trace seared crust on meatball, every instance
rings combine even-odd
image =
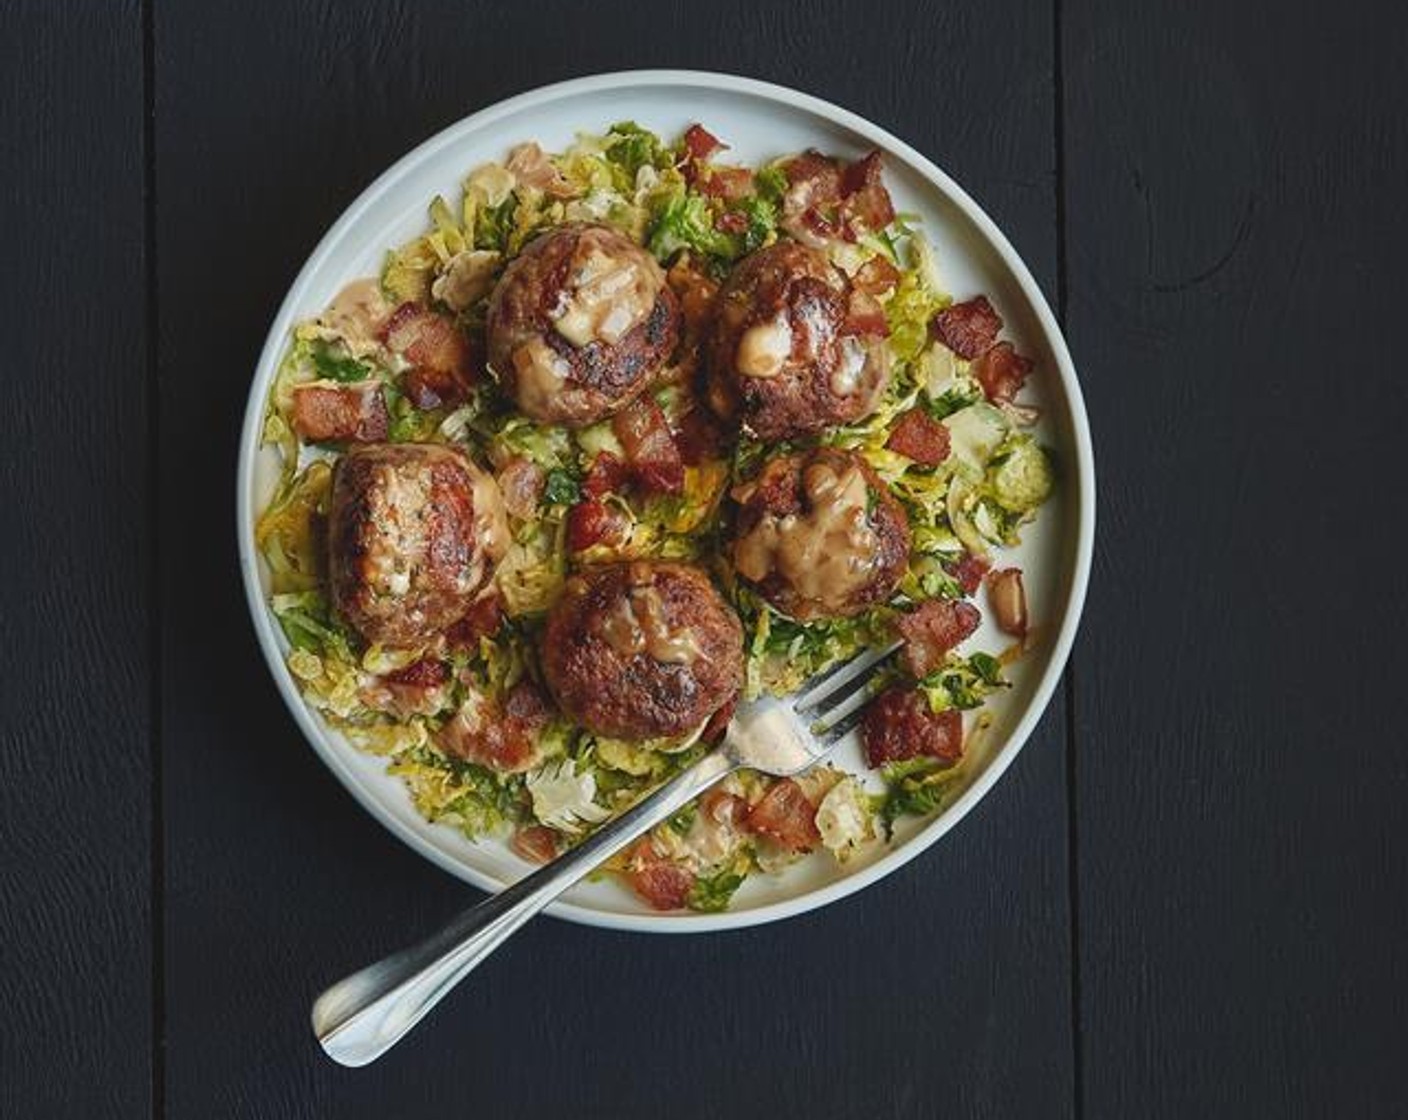
[[[853,616],[888,599],[905,573],[910,547],[910,530],[902,508],[867,462],[855,453],[829,447],[777,457],[766,464],[755,479],[738,487],[733,494],[740,505],[735,519],[731,554],[738,575],[781,612],[800,621]]]
[[[737,420],[745,431],[763,440],[783,440],[856,421],[871,412],[889,379],[889,351],[880,337],[848,333],[849,280],[819,252],[792,241],[780,241],[751,255],[739,264],[720,293],[714,330],[706,351],[706,379],[708,402],[723,417]]]
[[[680,736],[695,729],[733,700],[742,684],[743,665],[741,623],[702,570],[682,564],[635,561],[586,569],[570,578],[559,601],[548,616],[541,643],[542,668],[549,688],[561,709],[589,731],[612,737],[638,739]]]
[[[576,427],[589,425],[619,410],[650,386],[676,347],[682,326],[679,302],[653,257],[621,232],[605,226],[571,222],[533,240],[506,269],[491,297],[486,320],[489,365],[522,412],[533,419]]]
[[[369,641],[402,648],[419,647],[464,617],[478,594],[486,586],[509,541],[502,502],[495,482],[459,451],[446,446],[423,444],[378,444],[349,450],[334,466],[329,522],[332,605]]]

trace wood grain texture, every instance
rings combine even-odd
[[[1354,3],[1269,11],[1258,5],[1205,2],[1148,12],[1108,0],[1068,0],[1065,37],[1070,339],[1087,384],[1103,485],[1099,553],[1077,666],[1076,769],[1083,1086],[1087,1117],[1408,1116],[1402,1013],[1408,1003],[1403,812],[1408,776],[1397,679],[1408,598],[1383,546],[1400,539],[1404,507],[1401,271],[1408,233],[1399,196],[1408,175],[1404,21]]]
[[[225,1],[194,7],[161,4],[156,11],[157,139],[161,313],[162,535],[184,543],[163,584],[167,1055],[166,1115],[175,1118],[429,1115],[610,1116],[1070,1116],[1072,1103],[1063,713],[1058,704],[997,792],[937,850],[859,898],[777,927],[695,940],[608,934],[544,920],[526,932],[409,1043],[372,1068],[351,1074],[323,1060],[307,1030],[308,1003],[323,984],[444,920],[469,893],[404,849],[355,807],[296,734],[260,664],[241,603],[228,504],[238,419],[263,333],[296,269],[328,224],[377,172],[433,130],[510,93],[581,73],[654,64],[714,68],[794,83],[888,125],[957,174],[1008,231],[1050,289],[1055,277],[1052,27],[1047,7],[1003,1],[978,12],[828,2],[788,11],[730,0],[706,9],[670,4],[287,3],[278,18],[251,19],[247,6]]]
[[[0,505],[7,515],[0,541],[0,621],[5,643],[0,666],[0,1114],[7,1117],[132,1116],[145,1113],[150,1097],[149,835],[149,621],[147,611],[147,459],[141,23],[135,3],[54,6],[0,4],[0,71],[5,109],[0,114],[0,240],[6,248],[0,290],[8,331],[5,372],[8,444],[0,459]]]

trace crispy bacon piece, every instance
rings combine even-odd
[[[390,713],[402,720],[417,715],[428,715],[437,712],[446,701],[444,687],[449,678],[449,672],[444,663],[433,658],[424,658],[407,666],[375,678],[360,690],[360,696],[367,705],[377,710]]]
[[[950,436],[949,429],[923,409],[915,406],[902,414],[886,442],[885,446],[923,466],[937,466],[947,458],[950,452]]]
[[[449,679],[449,672],[444,662],[431,658],[423,658],[402,668],[383,675],[383,680],[389,684],[402,685],[415,688],[432,688],[443,684]]]
[[[747,818],[747,827],[756,834],[770,838],[790,851],[809,851],[819,842],[820,836],[815,823],[815,808],[807,798],[798,783],[789,778],[783,778],[772,785],[757,804],[752,807]]]
[[[530,825],[517,829],[511,840],[511,846],[515,853],[529,862],[540,864],[548,862],[558,855],[558,835],[550,828],[540,825]]]
[[[844,334],[864,336],[885,337],[889,336],[889,328],[884,309],[875,296],[859,288],[852,288],[848,296],[846,314],[840,326],[840,333]]]
[[[609,493],[621,491],[629,477],[629,470],[626,463],[612,452],[602,451],[594,460],[582,484],[582,492],[587,498],[600,499]]]
[[[662,410],[650,396],[642,396],[612,418],[612,429],[623,447],[633,480],[647,492],[679,494],[683,488],[683,463],[679,449]]]
[[[397,308],[382,329],[382,338],[389,350],[402,356],[411,366],[404,375],[405,391],[417,408],[428,409],[444,406],[453,407],[468,398],[476,379],[477,361],[468,339],[451,318],[409,301]]]
[[[344,441],[373,443],[385,440],[389,430],[389,419],[381,383],[375,379],[346,385],[314,384],[298,386],[293,389],[292,426],[301,437],[310,442]]]
[[[731,210],[720,213],[715,219],[714,224],[716,229],[726,233],[743,234],[748,228],[749,222],[747,216],[740,211]]]
[[[962,715],[957,709],[950,709],[937,713],[932,711],[926,696],[917,688],[895,685],[884,691],[867,705],[861,728],[861,737],[868,764],[874,769],[891,762],[923,756],[933,757],[951,764],[961,760],[963,744]]]
[[[900,279],[899,270],[885,257],[878,255],[865,262],[852,278],[852,282],[855,287],[872,295],[878,296],[896,287]]]
[[[916,678],[923,678],[940,666],[946,654],[976,630],[981,620],[980,612],[968,602],[931,598],[912,611],[898,617],[896,626],[905,643],[901,653],[901,660],[906,670]]]
[[[1004,323],[983,294],[970,300],[951,305],[935,315],[931,323],[931,330],[935,338],[964,359],[973,360],[982,356],[993,346]]]
[[[753,185],[753,173],[746,168],[719,166],[710,166],[695,170],[693,183],[703,194],[728,201],[735,201],[752,193]],[[741,232],[747,228],[747,218],[740,213],[726,212],[721,218],[737,217],[742,220],[741,227],[731,232]]]
[[[503,624],[504,616],[502,601],[497,594],[486,594],[475,600],[464,617],[447,630],[446,639],[451,648],[465,649],[474,652],[478,650],[480,639],[494,635]]]
[[[722,707],[715,711],[707,723],[701,735],[702,741],[711,743],[719,741],[723,736],[736,711],[738,701],[736,697]]]
[[[513,687],[502,703],[480,696],[473,696],[436,735],[435,741],[447,754],[505,773],[520,773],[532,768],[538,760],[537,736],[550,720],[550,711],[542,695],[533,683],[525,679]]]
[[[727,453],[727,435],[714,413],[706,407],[698,404],[681,417],[675,438],[683,463],[687,466],[698,466],[705,461],[723,458]]]
[[[736,794],[725,791],[715,786],[702,795],[699,800],[699,811],[719,824],[731,825],[744,823],[749,815],[750,807],[746,799]]]
[[[718,152],[724,150],[728,147],[700,124],[694,123],[686,129],[683,139],[688,159],[701,162],[706,161]]]
[[[672,910],[684,907],[697,878],[690,870],[661,856],[648,836],[641,839],[632,850],[627,865],[626,878],[637,894],[653,908],[659,910]]]
[[[499,472],[497,480],[506,511],[512,516],[525,521],[535,515],[546,481],[545,471],[526,456],[515,456],[509,460]]]
[[[509,153],[504,167],[521,183],[540,190],[552,197],[565,198],[573,197],[577,192],[536,142],[527,142],[514,146]]]
[[[840,176],[840,190],[844,200],[842,207],[843,223],[852,240],[864,231],[877,232],[884,229],[894,219],[895,213],[889,193],[882,181],[882,158],[878,150],[873,150],[861,159],[847,166]]]
[[[973,363],[970,371],[982,386],[989,400],[995,403],[1011,402],[1022,387],[1033,366],[1032,361],[1016,352],[1010,343],[1004,341],[996,344]]]
[[[816,245],[827,240],[841,239],[856,241],[863,232],[883,230],[894,219],[893,203],[881,177],[883,160],[877,150],[846,166],[813,150],[808,150],[788,161],[783,167],[790,184],[783,201],[783,228],[808,244]]]
[[[986,558],[965,551],[960,559],[945,566],[958,582],[965,595],[973,595],[977,590],[990,566],[990,561]]]
[[[615,546],[623,544],[630,530],[630,517],[617,507],[596,499],[588,498],[572,507],[567,516],[566,535],[569,551],[580,552],[600,544]]]
[[[1022,571],[1018,568],[1008,568],[994,571],[987,578],[988,597],[997,623],[1004,632],[1019,639],[1025,638],[1028,631],[1028,613]]]

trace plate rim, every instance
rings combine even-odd
[[[362,808],[411,849],[460,880],[490,892],[506,885],[440,850],[381,804],[339,755],[291,680],[264,596],[253,538],[253,479],[267,392],[256,392],[281,358],[290,325],[312,276],[364,211],[399,179],[418,164],[503,117],[570,97],[639,86],[663,85],[743,94],[817,116],[846,128],[905,161],[960,210],[995,251],[1020,288],[1053,355],[1070,419],[1075,450],[1074,491],[1069,517],[1075,518],[1074,568],[1048,663],[1020,717],[986,767],[952,804],[908,840],[858,871],[803,894],[754,908],[713,914],[633,914],[604,911],[558,899],[544,911],[555,917],[600,928],[657,933],[705,933],[760,925],[807,913],[857,893],[918,857],[956,826],[998,782],[1025,745],[1046,710],[1066,668],[1083,610],[1093,558],[1096,505],[1093,445],[1083,396],[1066,340],[1040,287],[1001,229],[956,181],[911,145],[860,115],[813,95],[777,84],[722,72],[669,68],[612,71],[550,83],[498,101],[447,125],[400,157],[361,191],[316,244],[279,305],[253,371],[237,454],[235,525],[241,574],[247,605],[265,663],[285,705],[310,746]]]

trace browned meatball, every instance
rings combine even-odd
[[[613,737],[639,739],[677,736],[696,729],[734,698],[742,683],[742,632],[740,622],[702,570],[687,565],[636,561],[587,569],[570,578],[560,600],[549,614],[542,638],[542,666],[547,684],[562,710],[589,731]]]
[[[486,322],[489,365],[523,413],[537,420],[579,427],[595,422],[622,408],[650,385],[678,344],[681,322],[679,303],[656,260],[621,232],[604,226],[577,223],[561,226],[531,242],[504,272],[489,302]]]
[[[873,334],[851,334],[847,314],[852,294],[848,280],[819,252],[792,241],[780,241],[747,257],[735,270],[718,296],[716,324],[707,349],[707,392],[712,407],[724,417],[737,420],[745,431],[763,440],[781,440],[856,421],[871,412],[889,379],[889,350],[882,339]]]
[[[799,620],[852,616],[890,598],[907,566],[911,538],[904,511],[870,466],[856,453],[830,448],[820,449],[784,456],[769,461],[755,479],[737,488],[734,495],[740,504],[734,527],[732,557],[737,573],[780,611]]]
[[[334,466],[329,524],[332,605],[369,641],[404,648],[420,646],[465,616],[478,593],[486,586],[509,541],[501,498],[494,481],[457,450],[438,444],[369,445],[348,452]]]

